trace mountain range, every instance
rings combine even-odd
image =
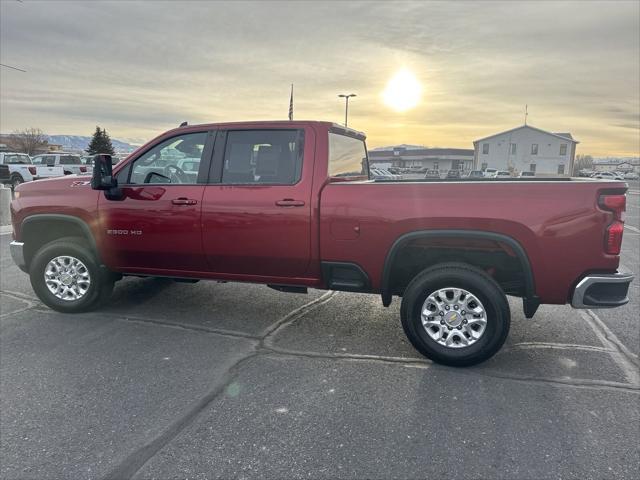
[[[85,151],[88,145],[91,140],[91,136],[65,135],[48,135],[47,138],[49,144],[62,145],[62,150],[77,151]],[[111,141],[116,152],[127,153],[131,152],[138,147],[129,143],[112,138]]]

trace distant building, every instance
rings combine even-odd
[[[370,164],[373,167],[386,168],[391,167],[436,170],[443,172],[454,169],[468,171],[472,169],[473,163],[473,149],[446,148],[429,148],[420,146],[398,145],[373,149],[368,152]]]
[[[593,170],[598,171],[615,171],[627,173],[632,171],[640,174],[640,158],[602,158],[593,160]]]
[[[474,169],[481,169],[492,168],[517,172],[532,171],[539,175],[572,175],[576,146],[579,142],[573,139],[571,133],[552,133],[528,125],[524,125],[519,127],[474,141]]]

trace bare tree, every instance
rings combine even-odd
[[[577,155],[575,160],[574,167],[574,175],[578,174],[579,170],[591,170],[593,167],[593,157],[590,155]]]
[[[12,145],[17,151],[31,155],[35,154],[38,150],[47,145],[47,137],[40,129],[32,127],[21,131],[14,131],[11,135],[10,140]]]

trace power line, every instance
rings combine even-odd
[[[26,70],[21,69],[17,67],[12,66],[0,63],[0,66],[16,70],[21,72],[26,73]]]

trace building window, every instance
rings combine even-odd
[[[538,155],[538,144],[532,144],[531,153],[533,155]]]
[[[565,166],[564,164],[560,164],[559,166],[558,164],[558,174],[564,174],[565,170]]]
[[[561,156],[565,156],[567,152],[567,144],[561,144],[560,147],[560,154]]]
[[[489,154],[489,145],[488,143],[484,143],[482,147],[482,153],[485,154]]]
[[[483,171],[487,169],[488,165],[488,163],[484,162],[486,163],[482,163],[481,167],[481,171],[482,169]]]
[[[534,172],[536,171],[536,165],[537,164],[534,163],[530,164],[530,168],[529,171]]]
[[[434,162],[433,165],[433,170],[439,170],[439,164],[438,162]]]
[[[511,143],[510,146],[510,153],[511,155],[515,155],[517,150],[516,144],[515,143]]]

